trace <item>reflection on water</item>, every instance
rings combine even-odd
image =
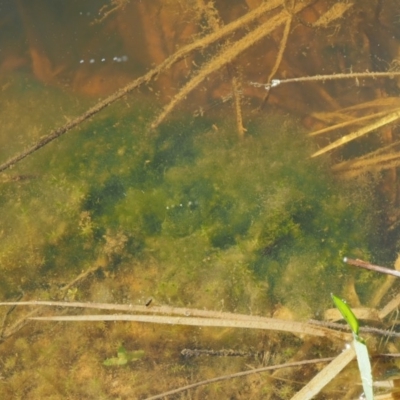
[[[207,85],[208,76],[174,116],[162,122],[155,131],[148,128],[159,114],[160,99],[186,89],[182,81],[190,72],[202,74],[199,64],[210,56],[210,65],[226,50],[216,45],[200,55],[189,54],[156,83],[116,103],[2,174],[0,247],[1,299],[45,299],[180,306],[293,319],[320,317],[331,306],[330,292],[346,297],[353,306],[366,303],[381,281],[369,272],[350,270],[340,262],[344,255],[386,261],[395,258],[392,243],[386,240],[384,197],[379,183],[395,182],[396,176],[359,175],[356,179],[344,181],[331,173],[331,161],[350,154],[338,152],[333,158],[309,158],[318,145],[304,133],[299,116],[309,107],[305,99],[323,99],[330,105],[348,102],[348,90],[342,82],[309,90],[294,88],[284,107],[285,90],[271,95],[267,110],[257,114],[248,110],[262,95],[244,82],[259,81],[264,65],[272,65],[276,57],[245,48],[246,59],[214,69],[216,83]],[[141,398],[192,382],[263,365],[279,364],[294,359],[336,354],[341,350],[329,342],[277,333],[242,330],[119,323],[43,323],[15,324],[27,311],[18,308],[8,315],[3,326],[1,391],[11,397],[50,398]],[[160,8],[157,4],[116,1],[97,17],[82,20],[67,38],[60,39],[72,15],[74,21],[88,15],[73,1],[59,9],[46,2],[46,13],[32,4],[21,4],[10,15],[25,27],[29,57],[8,49],[1,67],[2,159],[9,158],[56,127],[85,111],[96,100],[82,97],[82,93],[107,94],[140,75],[151,62],[159,63],[175,50],[173,42],[212,33],[246,13],[240,8],[220,10],[221,19],[213,26],[216,11],[209,5],[201,11],[175,2]],[[282,383],[266,376],[250,377],[195,389],[193,398],[290,398],[317,370],[306,366],[299,375],[292,371],[275,373],[274,377],[301,383]],[[340,59],[343,50],[317,40],[316,48],[331,49],[323,60],[305,44],[282,61],[282,70],[296,72],[296,56],[301,70],[310,72],[310,63],[301,61],[306,52],[315,62],[313,68],[331,70],[323,62]],[[53,38],[47,38],[35,21],[54,24]],[[367,82],[354,97],[366,100],[373,89]],[[296,27],[306,40],[315,33],[306,23]],[[302,21],[311,20],[316,8],[300,9]],[[242,69],[243,83],[236,87],[230,78]],[[296,112],[296,116],[283,114],[274,104]],[[162,22],[157,33],[150,21],[155,18]],[[299,33],[287,47],[298,48]],[[304,116],[302,122],[309,125],[321,123]],[[141,45],[134,33],[142,33],[146,46]],[[268,36],[263,45],[280,41]],[[247,13],[258,9],[247,1]],[[239,136],[236,129],[243,123],[245,128]],[[348,54],[358,53],[349,43]],[[334,36],[342,43],[343,31]],[[158,98],[148,88],[163,93]],[[195,108],[203,111],[193,118]],[[61,53],[59,47],[70,40]]]

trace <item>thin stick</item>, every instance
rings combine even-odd
[[[360,327],[360,333],[368,333],[382,336],[393,337],[400,337],[400,332],[394,332],[390,330],[381,329],[368,326]],[[324,326],[331,329],[339,329],[347,331],[350,331],[351,328],[346,324],[324,321],[314,320],[312,319],[307,322],[320,326]],[[380,319],[382,319],[381,312],[379,314]],[[398,307],[399,300],[397,304]]]
[[[140,78],[136,79],[131,83],[100,102],[81,115],[64,125],[54,130],[49,134],[38,141],[26,150],[16,156],[13,157],[4,163],[0,165],[0,172],[4,171],[23,159],[59,137],[70,130],[88,119],[110,105],[141,85],[143,83],[149,80],[155,74],[152,70]]]
[[[275,75],[278,70],[283,58],[284,51],[286,47],[288,38],[290,32],[290,28],[292,23],[293,15],[296,15],[289,12],[288,11],[289,16],[284,29],[283,35],[280,42],[279,49],[275,63],[269,76],[268,77],[267,82],[271,82],[272,79]],[[270,93],[268,90],[266,94],[264,97],[260,106],[260,109],[265,105],[268,99]]]
[[[279,47],[279,49],[275,63],[271,72],[268,78],[268,82],[270,82],[275,75],[278,70],[283,58],[284,51],[286,47],[292,21],[292,17],[290,13],[289,16],[287,20],[285,25],[283,34]]]
[[[218,377],[206,380],[189,385],[181,387],[177,389],[162,393],[161,394],[146,398],[145,400],[154,400],[159,399],[179,393],[188,390],[192,389],[196,387],[221,381],[249,375],[266,371],[279,369],[296,367],[305,365],[314,364],[324,363],[332,361],[334,357],[329,358],[315,359],[296,362],[265,367],[260,368],[251,370]]]
[[[362,260],[356,259],[352,259],[345,257],[344,257],[343,261],[348,264],[366,269],[376,272],[382,273],[395,276],[400,278],[400,271],[395,270],[375,265],[369,263]]]
[[[280,79],[274,79],[270,82],[266,84],[259,83],[255,82],[251,82],[251,85],[258,87],[265,87],[266,90],[270,90],[271,88],[276,87],[282,84],[291,83],[295,83],[313,81],[322,81],[342,79],[374,78],[385,77],[393,78],[396,76],[400,76],[400,72],[390,71],[392,72],[371,72],[349,73],[342,73],[327,75],[320,75],[301,77],[296,78]]]
[[[238,80],[235,75],[233,75],[231,80],[232,84],[233,96],[235,111],[236,117],[236,121],[239,139],[243,139],[245,134],[246,130],[243,125],[243,120],[241,106],[240,102],[241,98],[240,89],[240,84]]]

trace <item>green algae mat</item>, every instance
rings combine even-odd
[[[380,225],[379,201],[372,176],[344,182],[331,174],[328,160],[309,158],[316,148],[294,120],[284,115],[266,115],[255,118],[248,124],[246,138],[238,139],[232,120],[181,117],[151,132],[147,129],[155,110],[145,102],[126,101],[110,108],[29,157],[2,175],[0,201],[1,222],[0,261],[2,299],[71,300],[144,304],[152,300],[154,304],[203,308],[269,316],[278,307],[284,306],[300,319],[317,315],[330,307],[330,292],[346,295],[347,282],[355,282],[360,293],[368,293],[378,281],[367,272],[350,271],[341,264],[342,256],[349,254],[368,260],[373,255],[386,256],[380,247]],[[49,328],[42,324],[28,325],[12,330],[3,323],[3,334],[14,334],[3,351],[5,373],[13,376],[1,389],[16,391],[31,369],[41,372],[29,390],[36,395],[47,393],[57,380],[57,393],[83,395],[110,396],[113,390],[108,379],[107,360],[114,360],[119,348],[127,349],[124,354],[141,354],[135,362],[115,363],[130,388],[137,385],[139,394],[149,392],[142,378],[149,373],[152,360],[168,359],[184,343],[208,345],[219,336],[210,332],[196,341],[187,328],[168,328],[168,333],[150,332],[152,328],[133,328],[125,322],[119,325],[95,324],[84,328],[79,324]],[[61,109],[74,105],[73,100],[63,97],[54,89],[39,90],[33,85],[25,85],[27,104],[2,103],[2,119],[17,139],[10,144],[3,137],[3,151],[15,152],[56,123]],[[19,116],[23,108],[40,104],[40,95],[47,100],[37,127]],[[189,366],[174,358],[174,364],[165,371],[165,385],[181,373],[193,373]],[[233,347],[249,338],[254,344],[255,332],[224,338],[223,347]],[[78,374],[88,374],[86,389],[74,387]],[[293,339],[282,354],[290,355],[299,343]],[[173,342],[175,347],[158,348],[166,340]],[[59,361],[76,366],[64,371]],[[8,90],[21,90],[16,81]],[[75,107],[79,113],[86,104]]]

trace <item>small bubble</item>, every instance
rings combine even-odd
[[[95,61],[95,59],[90,59],[89,63],[90,62],[92,65]]]
[[[107,59],[103,58],[102,57],[101,62],[105,62],[105,60]]]
[[[121,61],[124,62],[128,61],[128,56],[127,55],[123,55],[121,58]]]
[[[81,63],[79,64],[83,64],[84,62],[84,60],[82,58],[79,62]]]

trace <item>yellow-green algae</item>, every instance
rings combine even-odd
[[[87,279],[78,290],[65,294],[81,301],[142,302],[151,295],[156,303],[269,315],[278,303],[286,305],[299,317],[315,315],[330,304],[329,292],[340,294],[347,276],[353,273],[341,264],[342,255],[355,253],[368,258],[377,251],[380,224],[372,182],[367,179],[344,183],[330,175],[328,160],[310,159],[314,146],[289,117],[268,115],[251,122],[244,141],[237,138],[231,121],[184,118],[165,125],[157,132],[147,132],[151,107],[131,101],[115,106],[41,150],[7,173],[0,196],[2,227],[0,246],[1,290],[3,300],[11,299],[23,291],[28,298],[59,298],[59,289],[103,258],[104,270]],[[267,350],[273,354],[271,361],[284,362],[301,343],[296,339],[255,332],[103,323],[45,324],[32,323],[1,344],[2,375],[0,391],[15,398],[136,398],[201,379],[235,371],[259,360],[245,358],[188,360],[180,358],[179,351],[185,347]],[[197,397],[235,394],[237,399],[260,395],[270,383],[248,379],[196,389]],[[120,344],[130,352],[140,349],[146,354],[142,359],[111,372],[101,364],[113,355]],[[369,274],[357,272],[362,281],[359,287],[365,290],[373,284]]]

